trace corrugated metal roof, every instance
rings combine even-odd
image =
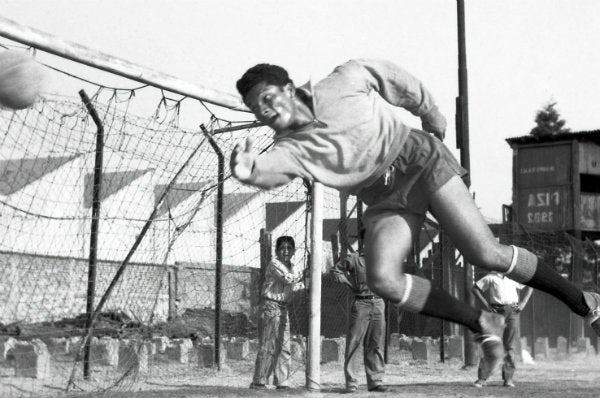
[[[517,145],[552,142],[565,141],[591,141],[600,144],[600,130],[593,130],[589,131],[583,131],[541,136],[526,135],[524,136],[507,138],[506,140],[509,145]]]

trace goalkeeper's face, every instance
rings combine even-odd
[[[295,88],[291,83],[284,86],[269,84],[262,82],[257,84],[249,91],[244,100],[249,109],[253,112],[257,120],[266,124],[278,133],[287,130],[292,129],[300,123],[297,104],[294,99],[295,95]]]

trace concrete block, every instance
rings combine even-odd
[[[76,355],[79,350],[82,340],[83,339],[79,336],[73,336],[68,338],[68,354],[72,355]]]
[[[212,368],[215,364],[215,352],[214,341],[206,340],[198,344],[196,348],[197,352],[198,364],[199,367]],[[219,359],[221,366],[225,363],[228,356],[228,351],[225,344],[221,344],[220,348],[220,352]]]
[[[449,359],[455,358],[464,361],[464,336],[450,336],[447,341],[447,350],[446,352]]]
[[[161,337],[155,337],[151,340],[156,346],[156,351],[161,354],[165,354],[166,350],[170,343],[170,339],[168,337],[164,336],[159,336]]]
[[[549,338],[547,337],[538,337],[535,342],[535,346],[534,355],[535,358],[549,358]]]
[[[166,348],[165,353],[168,359],[176,361],[183,364],[189,363],[190,356],[190,352],[193,348],[193,344],[191,339],[173,339],[170,343]]]
[[[250,355],[256,355],[256,354],[258,351],[259,346],[259,342],[255,339],[251,339],[250,341],[249,339],[249,345]]]
[[[147,344],[148,352],[149,357],[152,357],[156,355],[157,353],[158,352],[156,343],[155,343],[151,341],[148,341],[144,344]]]
[[[232,339],[227,343],[226,347],[227,355],[226,359],[237,360],[243,360],[248,358],[250,350],[249,349],[249,341],[245,339]]]
[[[296,361],[303,362],[306,358],[306,344],[305,339],[301,336],[293,336],[291,342],[290,347],[292,359]]]
[[[335,339],[323,339],[321,349],[321,363],[326,363],[333,362],[342,363],[344,362],[345,342],[345,338],[339,338]]]
[[[14,347],[17,341],[17,340],[12,337],[3,336],[1,337],[0,338],[0,363],[5,361],[14,360],[14,356],[12,356],[12,352],[9,356],[9,353],[10,349]]]
[[[399,342],[400,334],[398,333],[391,333],[390,336],[390,341],[389,343],[391,348],[393,348],[397,349],[399,346]]]
[[[64,337],[58,338],[53,337],[49,339],[47,344],[49,350],[51,354],[56,355],[62,355],[69,354],[70,350],[70,340]]]
[[[15,377],[30,377],[40,379],[45,379],[49,376],[50,366],[50,354],[46,345],[40,339],[35,339],[31,341],[16,341],[14,346],[9,350],[15,358]]]
[[[418,338],[414,338],[412,344],[412,349],[413,359],[418,360],[424,360],[428,362],[433,361],[437,354],[432,344],[432,340],[429,338],[422,339]]]
[[[120,344],[118,355],[118,370],[123,373],[127,372],[131,372],[134,374],[148,374],[149,361],[150,343],[133,341],[125,341]]]
[[[577,340],[577,352],[580,353],[584,353],[587,355],[593,355],[597,354],[595,349],[592,345],[589,337],[582,337]]]
[[[407,336],[402,334],[399,338],[398,343],[399,341],[398,349],[401,350],[408,351],[412,351],[412,346],[413,338]]]
[[[203,342],[198,345],[197,349],[198,359],[198,363],[199,367],[210,368],[214,366],[214,343]]]
[[[562,357],[566,356],[568,353],[568,343],[567,338],[566,338],[562,336],[558,336],[560,337],[557,337],[557,356]]]
[[[118,366],[118,361],[119,347],[120,341],[109,337],[105,337],[98,339],[94,337],[92,340],[91,349],[91,360],[94,365],[109,366]]]

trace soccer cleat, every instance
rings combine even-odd
[[[514,388],[516,387],[513,381],[511,380],[505,380],[503,386],[506,387]]]
[[[484,311],[482,311],[479,320],[482,332],[475,335],[475,340],[480,344],[483,356],[480,363],[480,370],[483,375],[491,375],[502,362],[505,353],[501,337],[503,333],[505,322],[504,316]]]
[[[345,392],[348,393],[353,393],[357,392],[358,389],[357,386],[351,385],[352,386],[347,386]]]
[[[486,384],[486,380],[479,379],[475,381],[473,385],[477,388],[483,388]]]
[[[590,292],[583,292],[584,299],[586,304],[590,309],[588,313],[585,317],[586,321],[592,328],[596,334],[600,336],[600,295],[596,293]]]

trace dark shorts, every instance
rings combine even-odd
[[[454,176],[463,176],[467,174],[448,149],[441,141],[430,134],[416,129],[412,129],[399,155],[393,163],[386,183],[386,176],[382,176],[370,186],[363,189],[358,193],[358,198],[368,206],[365,217],[371,214],[390,211],[397,214],[410,213],[424,216],[429,209],[429,197]]]

